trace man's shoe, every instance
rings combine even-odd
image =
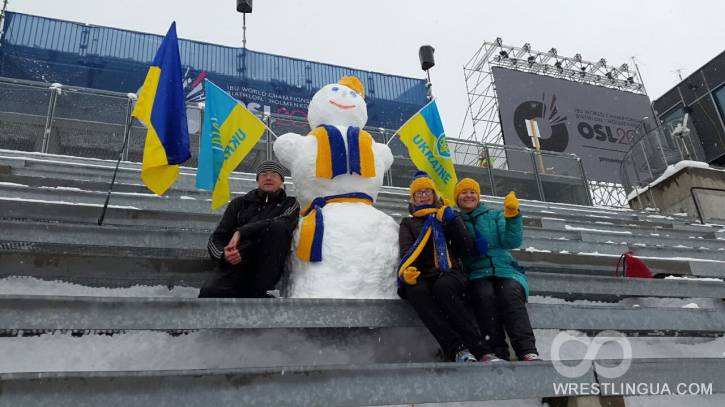
[[[477,360],[473,354],[467,349],[464,348],[456,353],[455,357],[455,361],[456,363],[460,363],[477,362]]]
[[[524,355],[523,354],[522,361],[531,361],[542,360],[538,354],[534,353],[528,353]]]
[[[480,361],[484,363],[495,362],[503,362],[504,360],[500,358],[495,354],[493,353],[488,353],[490,354],[486,354],[481,357]]]

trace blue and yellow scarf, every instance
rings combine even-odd
[[[431,236],[433,237],[434,251],[434,260],[437,268],[443,272],[450,272],[452,267],[451,260],[448,253],[446,239],[442,223],[437,219],[436,214],[438,210],[434,205],[422,205],[414,208],[413,217],[426,217],[421,232],[414,243],[407,251],[400,261],[398,269],[398,285],[405,285],[402,275],[403,271],[412,265],[422,252]]]
[[[322,246],[324,231],[324,218],[321,210],[327,203],[353,202],[364,203],[369,205],[373,205],[373,199],[369,195],[362,193],[347,193],[345,194],[333,195],[315,198],[301,213],[304,218],[300,230],[299,241],[296,253],[301,260],[309,262],[318,262],[322,260]]]
[[[373,140],[371,135],[365,131],[355,127],[347,127],[347,150],[342,134],[335,126],[327,125],[321,125],[311,131],[310,135],[314,136],[317,140],[316,176],[331,179],[339,175],[348,174],[357,174],[363,177],[375,177],[375,165],[373,149]]]

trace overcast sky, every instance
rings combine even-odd
[[[450,136],[456,137],[463,123],[467,102],[462,67],[483,43],[502,36],[505,44],[520,46],[529,41],[535,50],[546,51],[555,46],[560,55],[572,56],[579,52],[586,60],[597,61],[604,56],[610,65],[618,66],[636,56],[650,99],[655,99],[678,83],[675,70],[680,69],[685,77],[721,52],[725,46],[725,2],[714,0],[611,0],[607,1],[565,0],[536,1],[532,0],[475,1],[383,0],[352,1],[338,0],[296,1],[292,0],[254,0],[254,12],[247,19],[247,47],[254,50],[386,73],[423,78],[418,59],[418,46],[428,44],[435,46],[436,66],[430,72],[446,132]],[[242,46],[241,16],[235,9],[236,0],[130,0],[118,1],[96,0],[10,0],[8,10],[159,34],[164,34],[172,20],[176,20],[178,35],[184,38],[231,46]]]

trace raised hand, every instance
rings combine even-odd
[[[509,218],[516,217],[519,213],[519,202],[514,191],[510,191],[507,195],[504,200],[503,205],[504,203],[504,217]]]

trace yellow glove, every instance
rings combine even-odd
[[[503,203],[504,205],[504,217],[509,218],[516,217],[519,213],[519,202],[514,191],[511,191],[505,198]]]
[[[415,285],[417,282],[417,280],[421,273],[418,271],[416,267],[411,266],[405,269],[402,274],[403,274],[403,280],[409,285]]]

